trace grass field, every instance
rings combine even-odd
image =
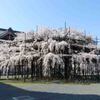
[[[29,81],[29,80],[25,82],[22,80],[0,80],[1,83],[8,84],[14,86],[29,86],[35,84],[56,84],[69,85],[89,85],[93,83],[87,82],[71,82],[64,80],[39,80]]]

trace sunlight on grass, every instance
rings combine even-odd
[[[31,82],[26,82],[14,80],[0,80],[0,82],[6,84],[14,86],[26,86],[34,84]]]
[[[0,82],[6,84],[18,87],[21,87],[30,86],[34,84],[56,84],[69,85],[89,85],[93,83],[88,83],[80,82],[82,83],[78,82],[68,82],[60,80],[51,81],[49,80],[50,81],[45,80],[41,80],[35,81],[31,82],[33,81],[27,81],[25,82],[21,80],[0,80]]]

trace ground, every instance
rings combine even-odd
[[[64,84],[60,83],[62,84],[56,83],[29,83],[17,82],[1,81],[0,84],[0,100],[100,100],[100,84]]]

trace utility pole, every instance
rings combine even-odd
[[[97,49],[98,41],[98,37],[96,35],[96,41],[95,39],[96,45],[96,51]]]
[[[70,54],[71,53],[71,49],[70,40],[70,28],[69,26],[68,35],[68,46],[69,50],[68,53]]]
[[[66,20],[65,23],[65,31],[67,27],[66,26]]]
[[[86,30],[84,30],[84,35],[85,41],[83,45],[83,52],[85,52],[86,42]]]
[[[38,24],[36,27],[36,33],[38,33]]]
[[[24,51],[26,55],[26,32],[25,34],[25,41],[24,39],[25,46]]]

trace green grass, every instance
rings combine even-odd
[[[89,83],[85,82],[86,83],[82,82],[73,82],[62,80],[55,80],[49,81],[51,80],[47,81],[49,80],[38,80],[32,81],[34,82],[28,81],[24,82],[23,80],[0,80],[0,83],[8,84],[9,85],[22,87],[23,86],[29,86],[33,84],[58,84],[71,85],[89,85],[93,83]]]
[[[29,86],[33,84],[51,84],[53,82],[44,80],[32,81],[28,81],[24,82],[23,80],[0,80],[0,83],[2,83],[14,86]]]
[[[0,80],[0,83],[2,83],[14,86],[25,86],[32,85],[32,83],[30,82],[26,82],[14,80]]]

